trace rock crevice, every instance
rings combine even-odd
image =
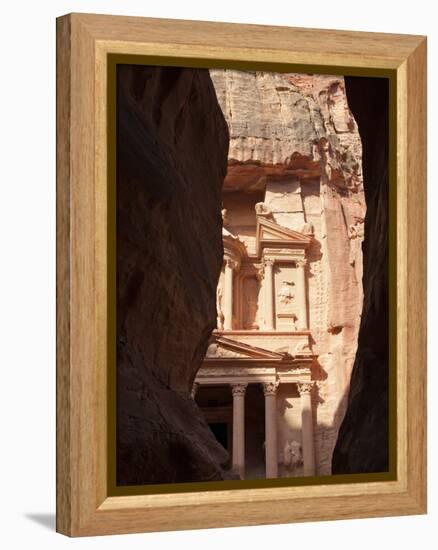
[[[388,385],[389,367],[389,306],[388,263],[389,197],[388,192],[389,112],[388,79],[380,79],[348,77],[345,82],[350,106],[358,123],[363,144],[363,167],[365,195],[368,207],[365,222],[365,239],[363,245],[364,274],[363,278],[364,300],[358,339],[358,347],[351,379],[347,410],[340,430],[333,457],[332,473],[360,473],[389,471]]]
[[[222,468],[228,460],[227,452],[218,444],[190,395],[193,380],[205,354],[209,337],[216,324],[215,292],[223,257],[221,207],[221,193],[227,165],[228,131],[207,70],[120,65],[117,74],[117,442],[117,481],[118,485],[184,482],[223,479],[226,474]]]

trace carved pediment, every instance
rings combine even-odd
[[[246,359],[279,360],[287,359],[291,357],[286,353],[280,353],[267,350],[239,342],[238,341],[223,337],[214,337],[211,341],[207,350],[206,357],[208,359],[218,359],[225,358]]]
[[[216,342],[214,342],[209,345],[206,355],[206,358],[248,358],[248,354],[243,354],[236,350],[223,346]]]
[[[291,229],[286,228],[272,221],[259,217],[257,220],[257,240],[259,251],[261,246],[269,246],[275,243],[277,243],[284,247],[290,246],[296,248],[306,249],[310,244],[312,240],[312,237]]]

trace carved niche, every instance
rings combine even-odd
[[[295,297],[294,288],[295,284],[293,281],[283,280],[281,286],[279,290],[278,295],[280,302],[286,306],[290,304]]]
[[[259,299],[259,282],[256,275],[244,277],[242,283],[241,308],[242,324],[242,328],[248,330],[257,330],[259,327],[258,319]]]

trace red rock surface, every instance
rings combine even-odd
[[[216,441],[190,395],[193,380],[205,354],[208,339],[216,323],[215,295],[223,254],[221,230],[221,191],[227,163],[228,129],[218,104],[208,71],[187,69],[134,66],[118,66],[117,234],[117,363],[117,484],[169,483],[222,479],[225,475],[221,467],[228,459],[227,453]]]
[[[363,296],[362,283],[362,257],[363,225],[366,209],[362,172],[362,146],[357,124],[350,110],[343,76],[213,70],[212,76],[218,98],[230,130],[229,165],[224,187],[225,191],[255,192],[264,193],[264,202],[274,209],[274,221],[300,232],[305,222],[313,225],[315,238],[308,252],[309,267],[308,288],[310,328],[313,340],[313,350],[318,356],[316,379],[321,379],[315,399],[315,435],[317,474],[330,474],[332,454],[341,420],[344,415],[350,377],[356,352]]]

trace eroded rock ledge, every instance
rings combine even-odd
[[[117,369],[117,481],[119,485],[220,480],[225,476],[221,467],[228,459],[227,453],[217,442],[190,396],[192,382],[205,353],[209,336],[216,323],[215,295],[223,252],[221,230],[221,190],[227,167],[228,129],[217,100],[208,71],[125,65],[118,68],[117,235],[117,328],[118,334]]]

